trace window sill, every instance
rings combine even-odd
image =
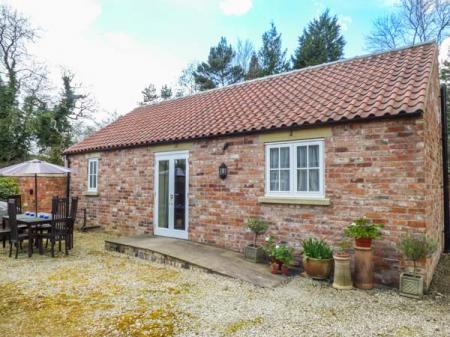
[[[330,205],[330,200],[327,198],[310,198],[290,197],[265,196],[263,197],[259,197],[258,200],[259,203],[276,204],[283,204],[304,205],[311,205],[326,206]]]
[[[86,192],[85,191],[84,196],[91,197],[98,197],[99,195],[99,193],[97,192]]]

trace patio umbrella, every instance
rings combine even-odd
[[[70,169],[40,160],[35,159],[21,163],[10,166],[0,169],[0,175],[7,176],[22,176],[27,175],[34,174],[35,180],[35,205],[36,217],[38,212],[37,183],[37,178],[38,174],[59,174],[70,173],[71,171]]]

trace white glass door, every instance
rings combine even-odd
[[[154,194],[155,198],[154,219],[154,231],[155,235],[159,235],[185,239],[188,239],[188,156],[187,152],[175,152],[167,153],[155,154],[155,185]]]

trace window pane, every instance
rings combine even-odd
[[[271,148],[270,151],[270,168],[278,168],[279,158],[279,149],[277,148]]]
[[[176,159],[174,165],[175,163],[174,192],[174,228],[178,230],[184,230],[185,228],[186,197],[186,159]]]
[[[309,147],[309,167],[319,167],[319,145],[312,145],[310,146]]]
[[[161,160],[158,164],[158,173],[159,177],[158,184],[158,227],[163,228],[168,228],[169,206],[169,160]]]
[[[310,170],[309,171],[309,190],[312,191],[319,191],[319,170],[317,169],[312,169]]]
[[[89,184],[88,188],[92,188],[92,175],[89,175]]]
[[[280,148],[280,168],[288,168],[290,167],[289,156],[289,148],[287,147],[282,147],[284,148]]]
[[[307,147],[305,146],[298,146],[297,149],[297,168],[306,168],[307,166],[307,152],[306,154]]]
[[[297,170],[297,190],[300,191],[307,191],[307,170]]]
[[[289,177],[290,171],[288,170],[280,170],[280,191],[289,191],[290,189],[290,181]]]
[[[273,191],[278,191],[279,189],[279,171],[277,170],[271,170],[270,173],[270,190]]]

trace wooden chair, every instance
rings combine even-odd
[[[44,238],[49,240],[51,245],[51,256],[54,257],[54,247],[57,241],[59,244],[59,251],[61,251],[62,241],[64,241],[65,245],[65,254],[68,255],[68,252],[70,241],[69,235],[70,219],[68,216],[68,198],[63,198],[53,197],[52,200],[52,213],[51,211],[52,218],[50,222],[51,226],[50,230],[39,234],[39,241],[42,245],[42,239]]]
[[[17,214],[21,214],[22,212],[22,204],[21,195],[19,194],[17,195],[13,195],[7,198],[9,199],[7,200],[14,199],[16,203],[17,213]]]
[[[23,240],[29,240],[28,233],[21,233],[17,224],[17,207],[15,199],[8,199],[8,222],[10,231],[9,238],[10,248],[9,257],[13,256],[12,255],[12,250],[14,245],[16,251],[15,256],[16,260],[18,258],[19,248],[21,248]],[[32,246],[30,242],[29,245]]]
[[[78,203],[78,197],[72,197],[71,202],[69,218],[69,249],[73,249],[74,237],[74,229],[76,218]]]

